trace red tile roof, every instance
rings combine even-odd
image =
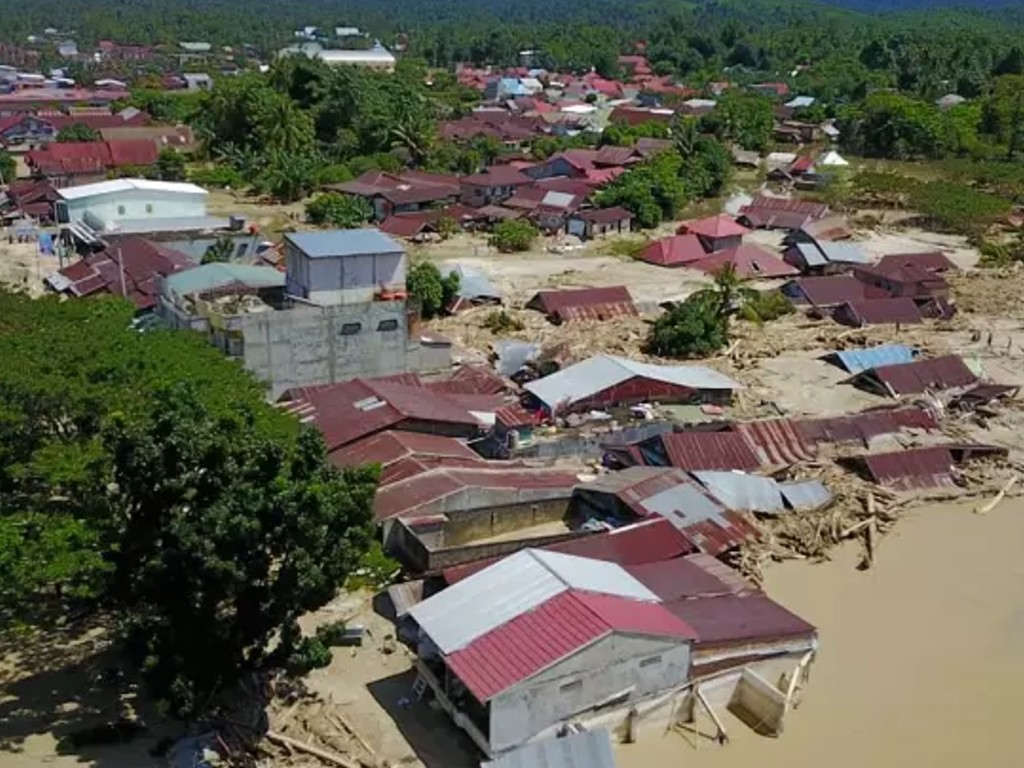
[[[691,432],[669,433],[660,436],[671,466],[690,471],[711,470],[757,470],[763,464],[740,432],[711,432],[693,431]]]
[[[447,666],[466,686],[479,702],[485,703],[500,693],[602,637],[616,632],[690,640],[697,635],[687,624],[658,603],[647,603],[619,597],[570,590],[557,595],[531,611],[520,615],[446,657]]]
[[[735,248],[716,252],[687,266],[712,274],[716,273],[727,264],[731,264],[739,277],[754,279],[782,278],[799,274],[799,270],[787,263],[777,256],[755,245],[749,244],[742,244]]]
[[[696,220],[685,221],[677,231],[682,234],[690,233],[714,239],[727,237],[742,236],[747,234],[750,230],[737,222],[734,218],[726,214]]]
[[[625,315],[637,315],[638,313],[627,288],[623,286],[612,287],[540,291],[526,304],[527,308],[541,311],[556,323],[575,320],[602,320]]]
[[[638,258],[643,261],[660,266],[680,266],[690,264],[705,258],[707,254],[697,236],[693,234],[671,236],[651,243],[639,254]]]

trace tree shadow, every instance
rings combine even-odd
[[[0,735],[0,752],[16,753],[39,762],[52,762],[54,755],[67,755],[100,768],[142,768],[160,763],[149,751],[158,738],[176,733],[172,725],[163,719],[143,694],[131,668],[124,663],[110,641],[110,633],[101,620],[93,619],[53,629],[10,631],[0,636]]]
[[[381,707],[393,720],[404,738],[419,759],[428,768],[479,768],[481,754],[469,737],[455,725],[443,711],[432,707],[424,700],[419,702],[411,690],[417,673],[412,669],[399,674],[373,681],[367,685],[367,689]]]

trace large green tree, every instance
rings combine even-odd
[[[191,717],[204,707],[211,694],[246,672],[274,664],[297,642],[296,616],[328,601],[369,542],[374,472],[338,472],[327,463],[321,438],[265,403],[263,387],[196,334],[163,330],[140,332],[132,327],[133,307],[119,299],[37,300],[0,290],[0,448],[0,617],[38,620],[54,612],[35,610],[61,600],[67,608],[102,608],[112,616],[158,697],[175,713]]]

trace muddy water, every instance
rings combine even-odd
[[[944,506],[917,510],[882,541],[874,568],[868,572],[856,571],[857,550],[844,550],[828,565],[789,563],[769,569],[767,588],[773,597],[819,626],[822,648],[800,707],[787,720],[785,732],[779,739],[758,737],[734,720],[725,721],[732,740],[725,748],[705,740],[697,750],[682,736],[646,728],[637,744],[617,748],[620,768],[667,768],[681,766],[784,768],[901,768],[1024,767],[1024,500],[1012,500],[985,516],[973,515],[970,507]]]

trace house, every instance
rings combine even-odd
[[[518,190],[533,184],[535,181],[510,165],[488,167],[482,172],[460,178],[462,204],[474,207],[500,203],[515,195]]]
[[[699,402],[726,405],[731,402],[733,391],[742,388],[738,383],[711,369],[701,366],[663,366],[637,362],[624,358],[607,355],[600,355],[570,366],[543,378],[528,382],[524,387],[550,414],[562,414],[653,401],[683,403]]]
[[[832,314],[833,319],[841,324],[856,328],[871,325],[892,324],[896,325],[919,324],[925,320],[917,304],[911,298],[901,298],[888,297],[847,302],[835,308]]]
[[[139,312],[155,309],[158,299],[158,279],[194,267],[195,263],[184,254],[138,237],[126,237],[65,267],[45,279],[46,284],[53,291],[70,297],[81,298],[97,295],[121,296],[131,301]]]
[[[73,184],[104,179],[108,172],[123,169],[144,169],[155,165],[160,154],[156,146],[151,140],[120,140],[108,141],[65,143],[50,143],[43,148],[31,150],[25,155],[26,163],[34,175],[48,178],[58,186],[69,186]]]
[[[356,467],[371,464],[379,465],[381,469],[380,488],[436,466],[463,466],[486,465],[486,461],[463,442],[453,437],[401,430],[385,430],[348,444],[328,454],[329,462],[338,467]]]
[[[713,275],[723,269],[728,263],[738,276],[745,279],[767,279],[787,277],[799,274],[799,270],[792,266],[773,254],[753,244],[741,244],[737,246],[716,252],[687,266]]]
[[[285,254],[288,278],[288,293],[319,304],[357,304],[371,302],[383,295],[404,295],[408,261],[403,247],[384,234],[374,229],[343,230],[289,233],[285,234]]]
[[[413,212],[455,204],[461,193],[460,181],[452,176],[414,171],[391,173],[380,171],[369,171],[348,182],[325,186],[327,190],[358,196],[367,200],[373,208],[375,221],[383,221],[393,214]]]
[[[54,204],[59,198],[58,192],[48,180],[11,180],[7,185],[2,206],[4,220],[18,219],[29,217],[41,223],[51,224],[55,222]]]
[[[590,731],[585,731],[552,737],[531,743],[503,755],[495,760],[481,763],[481,768],[528,768],[532,766],[547,768],[617,768],[609,732],[604,729]]]
[[[206,73],[183,73],[181,76],[185,82],[185,86],[188,91],[199,92],[212,90],[214,85],[212,77]]]
[[[636,257],[648,263],[667,267],[688,266],[704,258],[708,255],[697,235],[691,234],[669,236],[652,242]]]
[[[781,229],[791,231],[799,230],[810,221],[822,218],[829,214],[829,207],[825,204],[791,198],[780,198],[757,195],[751,203],[741,208],[739,220],[752,228]]]
[[[441,266],[442,274],[453,273],[459,277],[459,284],[456,296],[453,301],[446,309],[453,314],[470,307],[484,305],[501,305],[503,298],[502,290],[496,286],[486,274],[474,268],[460,264],[446,264]]]
[[[647,159],[659,153],[674,148],[674,142],[670,139],[664,139],[641,137],[637,141],[634,147],[636,151],[643,159]]]
[[[53,141],[56,137],[58,130],[52,121],[30,114],[21,113],[0,119],[0,143],[10,151],[18,151],[30,149]]]
[[[763,95],[775,97],[784,97],[788,95],[790,91],[788,84],[781,82],[763,82],[750,85],[749,88],[756,93]]]
[[[631,212],[619,206],[615,206],[607,208],[596,208],[577,212],[569,217],[567,225],[568,234],[579,236],[583,241],[612,234],[625,234],[631,232],[631,223],[634,217]]]
[[[935,358],[919,359],[909,362],[877,366],[857,372],[848,381],[857,387],[878,394],[895,398],[906,395],[918,395],[930,391],[942,391],[969,387],[977,381],[977,377],[959,356],[949,355]]]
[[[698,98],[692,98],[682,102],[679,109],[679,114],[692,117],[698,117],[709,114],[713,111],[717,105],[716,101],[712,99]]]
[[[956,466],[979,456],[1006,456],[1006,449],[988,445],[955,444],[912,448],[890,453],[883,453],[852,457],[842,463],[856,470],[867,479],[883,487],[898,491],[909,491],[944,487],[957,488]]]
[[[839,350],[826,356],[826,359],[849,373],[854,374],[877,367],[913,362],[917,351],[913,348],[904,345],[894,344],[882,344],[863,349],[857,349]]]
[[[168,126],[122,125],[123,126],[105,127],[98,129],[102,138],[107,141],[139,141],[148,140],[153,142],[159,151],[165,149],[173,149],[183,152],[192,152],[196,147],[196,142],[191,128],[185,125]]]
[[[91,243],[97,236],[107,233],[136,233],[217,229],[226,229],[230,222],[226,219],[208,217],[206,205],[208,191],[191,183],[154,181],[145,179],[115,179],[95,183],[57,189],[59,198],[55,205],[56,220],[66,230],[85,243]]]
[[[884,255],[875,265],[875,269],[886,275],[903,267],[917,267],[938,274],[957,269],[957,265],[942,251],[934,251],[930,252],[919,252]]]
[[[884,298],[888,295],[883,290],[871,288],[861,281],[849,274],[800,277],[783,285],[780,290],[795,304],[805,304],[821,308],[831,308],[851,302],[859,302],[865,299]]]
[[[412,607],[408,612],[419,628],[416,670],[442,710],[448,712],[485,754],[491,757],[554,734],[573,716],[611,703],[628,709],[657,694],[674,688],[689,680],[690,650],[694,634],[687,624],[667,611],[657,596],[616,564],[529,548],[512,555]]]
[[[544,313],[550,321],[557,324],[574,321],[600,321],[626,315],[638,315],[637,310],[627,289],[621,285],[611,287],[540,291],[526,303],[525,307]]]
[[[773,128],[773,134],[776,140],[783,143],[810,144],[821,140],[822,134],[820,125],[796,120],[784,120],[775,124]],[[810,169],[804,169],[801,173],[806,172]]]
[[[897,261],[890,261],[884,269],[877,265],[856,267],[852,273],[856,278],[869,285],[885,291],[891,297],[905,297],[917,300],[936,299],[948,300],[950,293],[950,285],[940,274],[912,264],[907,265]]]
[[[677,230],[678,234],[694,234],[699,238],[705,250],[709,253],[736,248],[741,244],[742,238],[749,230],[726,213],[720,215],[698,220],[685,221]]]
[[[823,275],[848,270],[853,267],[866,266],[871,262],[868,255],[858,244],[821,240],[809,242],[799,242],[786,249],[782,256],[785,262],[804,274]]]

